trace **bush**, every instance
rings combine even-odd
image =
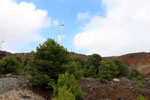
[[[71,74],[70,74],[67,72],[64,74],[59,75],[59,77],[58,81],[56,85],[53,85],[53,89],[54,91],[53,92],[54,100],[57,100],[54,98],[61,98],[62,94],[59,93],[63,91],[62,89],[64,88],[64,92],[68,92],[65,94],[64,93],[65,97],[68,95],[70,95],[70,98],[74,98],[74,96],[76,100],[80,100],[81,99],[83,94],[80,88],[77,87],[77,80],[75,80],[75,77]],[[69,99],[64,99],[67,100],[71,100]]]
[[[75,96],[72,92],[71,93],[69,89],[67,90],[66,86],[63,86],[59,88],[58,91],[58,96],[55,97],[51,100],[75,100]]]
[[[136,69],[132,69],[132,70],[129,75],[129,78],[135,80],[140,80],[144,79],[144,75],[137,70]]]
[[[138,83],[136,86],[140,88],[145,88],[144,84],[142,83]]]
[[[89,66],[93,66],[98,69],[99,64],[100,66],[100,60],[101,62],[102,58],[99,54],[93,54],[89,56],[88,55],[87,64],[88,68]]]
[[[118,73],[117,77],[121,78],[119,77],[124,77],[128,76],[129,72],[128,66],[123,64],[120,60],[116,59],[112,61],[114,62],[116,66],[118,66],[119,75]]]
[[[85,76],[87,77],[91,77],[96,78],[98,74],[98,68],[100,65],[100,61],[101,63],[102,57],[98,54],[93,54],[89,56],[88,57],[88,58],[86,62],[87,73],[86,71]]]
[[[77,57],[73,57],[72,60],[73,61],[82,65],[83,66],[85,66],[85,60],[79,56],[75,56]]]
[[[96,74],[97,71],[94,66],[90,66],[88,70],[87,70],[85,75],[86,77],[90,77],[97,78],[98,76],[97,72]]]
[[[24,62],[24,66],[28,65],[31,60],[32,59],[26,58]]]
[[[116,77],[119,73],[118,69],[118,65],[117,67],[112,61],[102,61],[100,66],[99,67],[99,77],[104,79],[111,80]]]
[[[26,60],[25,58],[24,65],[24,72],[30,72],[31,68],[30,63],[31,65],[32,60],[31,62],[31,59],[27,58]]]
[[[70,62],[67,64],[63,66],[65,67],[67,72],[74,75],[77,80],[81,79],[82,75],[83,77],[84,71],[84,70],[81,64],[76,62]]]
[[[49,88],[54,84],[54,80],[49,77],[48,75],[44,74],[43,74],[40,72],[36,73],[38,72],[36,70],[34,74],[36,75],[31,75],[33,76],[29,77],[29,79],[32,84],[32,85],[37,86],[43,87],[44,85],[44,88]]]
[[[137,100],[148,100],[146,99],[141,95],[137,97]]]
[[[17,57],[11,56],[7,56],[5,57],[1,60],[0,61],[0,74],[6,74],[10,73],[15,74],[20,74],[22,69],[21,66],[21,61],[17,59],[20,59]]]
[[[34,57],[34,58],[30,65],[30,68],[31,72],[30,70],[31,78],[30,76],[29,81],[34,85],[43,87],[47,88],[51,88],[52,87],[48,84],[53,81],[56,82],[58,78],[59,74],[64,73],[65,73],[66,68],[65,70],[64,64],[67,64],[69,59],[68,54],[69,54],[66,49],[65,49],[53,40],[52,39],[48,39],[48,40],[38,47],[37,48],[35,53],[33,53]],[[38,79],[40,78],[41,80]]]

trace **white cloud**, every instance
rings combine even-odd
[[[22,48],[23,48],[23,46],[28,44],[32,42],[38,42],[43,41],[43,37],[39,34],[39,30],[46,27],[50,26],[50,20],[47,16],[47,11],[39,9],[37,9],[35,5],[32,3],[23,2],[17,3],[16,0],[0,0],[0,40],[6,41],[5,42],[4,49],[15,51],[17,51]]]
[[[87,23],[83,29],[83,32],[77,33],[77,34],[74,38],[74,44],[77,49],[88,49],[89,54],[94,53],[98,53],[104,56],[119,55],[132,52],[150,51],[150,45],[149,47],[150,41],[150,0],[102,0],[103,4],[106,8],[106,17],[96,16],[94,16],[88,24]]]
[[[85,12],[81,13],[78,13],[77,16],[77,20],[82,21],[84,21],[90,18],[91,17],[89,13],[90,12]]]
[[[53,26],[55,26],[59,25],[59,21],[57,20],[53,20]]]

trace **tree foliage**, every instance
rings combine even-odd
[[[141,73],[136,69],[132,69],[132,70],[129,75],[129,78],[135,80],[140,80],[144,79],[144,75]]]
[[[58,93],[61,92],[61,89],[65,88],[66,91],[68,91],[68,94],[65,95],[71,95],[71,98],[73,98],[74,95],[76,100],[80,100],[83,94],[80,88],[77,87],[77,81],[74,76],[75,75],[70,74],[67,72],[64,74],[59,75],[59,78],[57,84],[56,83],[53,87],[54,91],[53,93],[55,93],[53,95],[55,99],[55,97],[58,98],[62,98],[58,96],[62,96]],[[69,100],[71,99],[67,99],[65,100]],[[73,96],[72,95],[73,93]]]
[[[82,58],[78,56],[75,57],[73,57],[72,60],[73,61],[82,65],[83,66],[85,66],[85,62],[86,64],[85,59]]]
[[[117,66],[111,61],[102,61],[100,66],[99,69],[99,74],[100,78],[102,78],[106,79],[111,80],[116,77],[119,73],[118,66]]]
[[[0,61],[0,73],[2,74],[6,74],[10,73],[15,74],[20,74],[21,72],[21,61],[17,59],[19,59],[19,57],[9,56],[7,56],[5,57],[1,60]]]
[[[96,78],[98,74],[98,67],[99,67],[101,63],[100,63],[102,59],[102,57],[98,54],[93,54],[89,56],[88,57],[88,58],[86,62],[86,69],[87,67],[86,72],[84,76],[88,77],[92,77]]]
[[[24,62],[24,66],[28,65],[28,64],[31,60],[32,59],[26,58]]]
[[[67,72],[74,75],[77,80],[81,79],[81,77],[82,77],[84,73],[84,69],[82,65],[80,63],[76,62],[73,62],[71,61],[67,64],[63,66],[65,67]]]
[[[98,68],[99,64],[100,66],[100,60],[101,62],[102,58],[99,54],[93,54],[89,56],[88,57],[87,62],[87,66],[93,66],[97,68]]]
[[[59,88],[58,89],[58,95],[53,98],[52,100],[75,100],[75,95],[71,92],[70,92],[69,88],[68,90],[65,84],[64,86],[63,86]]]
[[[31,71],[30,70],[31,78],[30,76],[29,80],[33,85],[44,87],[50,87],[50,85],[48,85],[53,80],[55,82],[58,78],[59,74],[64,73],[66,69],[65,70],[64,63],[65,65],[68,61],[68,59],[69,59],[67,50],[61,46],[52,39],[48,39],[48,40],[38,47],[37,48],[35,53],[33,53],[34,57],[34,58],[31,64],[30,63],[31,69],[30,67]],[[41,79],[39,82],[39,78]]]
[[[85,76],[87,77],[91,77],[96,78],[98,77],[97,70],[94,66],[90,66],[88,70],[86,70],[85,74],[86,72]]]
[[[118,77],[124,77],[128,76],[129,72],[128,66],[122,63],[119,59],[116,59],[112,61],[114,62],[117,67],[118,65],[118,69],[119,73],[117,76]]]

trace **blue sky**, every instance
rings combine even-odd
[[[59,38],[60,34],[60,24],[64,21],[65,26],[64,29],[64,37],[63,42],[64,40],[63,46],[69,50],[67,51],[71,51],[84,54],[90,54],[97,53],[103,56],[116,56],[125,54],[129,53],[140,52],[150,52],[150,45],[149,47],[150,40],[150,27],[149,29],[150,23],[150,0],[0,0],[0,15],[1,13],[0,20],[0,44],[2,40],[4,43],[0,47],[0,49],[5,50],[12,52],[29,52],[36,49],[37,46],[42,43],[48,38],[54,38],[59,44],[60,42]]]
[[[65,36],[64,40],[64,44],[63,44],[65,48],[66,48],[70,51],[78,52],[80,53],[84,53],[84,55],[87,51],[83,49],[84,50],[79,50],[75,49],[73,41],[74,36],[79,32],[82,31],[81,27],[83,27],[89,20],[89,19],[82,21],[80,21],[77,19],[77,15],[80,13],[89,12],[90,16],[95,15],[102,15],[103,17],[104,10],[101,6],[101,0],[21,0],[17,1],[20,2],[24,1],[27,2],[31,2],[35,4],[38,10],[39,9],[46,10],[48,13],[48,17],[52,19],[50,20],[58,20],[59,22],[59,24],[63,22],[63,19],[65,24],[64,30],[64,34]],[[59,39],[58,41],[58,37],[60,34],[60,29],[59,25],[55,26],[51,26],[45,29],[40,30],[40,34],[45,38],[53,38],[58,42],[60,43]],[[27,47],[29,48],[23,48],[19,51],[22,52],[27,52],[35,49],[35,47],[40,43],[29,43],[31,44]]]

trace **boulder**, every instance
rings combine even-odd
[[[113,81],[116,82],[120,82],[120,80],[116,78],[114,78]]]

